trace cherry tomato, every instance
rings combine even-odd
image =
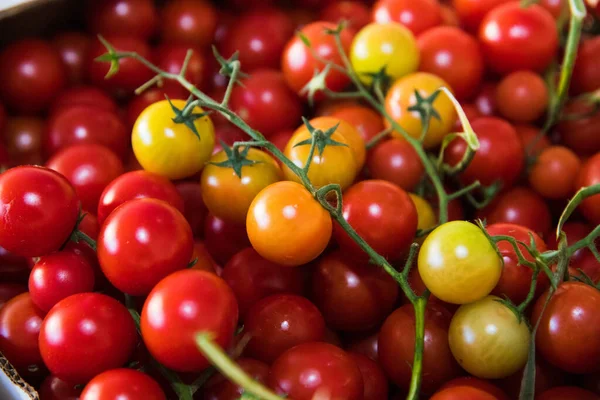
[[[83,388],[73,384],[71,384],[60,379],[53,375],[49,375],[43,382],[39,391],[40,398],[47,400],[79,400]]]
[[[52,106],[51,114],[56,114],[60,109],[67,108],[74,106],[85,106],[99,108],[118,114],[118,107],[114,99],[107,94],[104,90],[93,86],[83,85],[78,85],[80,86],[71,87],[61,92],[54,100]]]
[[[385,108],[388,114],[411,136],[418,139],[422,136],[422,123],[418,113],[407,110],[411,107],[416,105],[415,90],[419,91],[421,97],[426,98],[430,96],[438,89],[443,86],[451,89],[445,81],[433,74],[418,72],[404,77],[396,81],[387,93],[385,100]],[[451,131],[456,119],[456,113],[452,102],[445,94],[441,94],[433,101],[433,106],[441,118],[432,118],[423,143],[426,148],[432,148],[440,144],[444,136]],[[400,132],[394,132],[394,136],[401,137]],[[387,120],[387,126],[391,126]]]
[[[238,85],[233,89],[230,100],[230,107],[235,112],[250,126],[269,138],[280,131],[295,128],[300,121],[302,113],[302,105],[300,99],[287,85],[281,72],[269,69],[261,69],[253,72],[251,76],[241,81],[244,85]]]
[[[203,202],[212,214],[227,221],[238,224],[244,224],[250,205],[258,193],[267,186],[280,180],[283,174],[277,163],[270,155],[258,149],[250,148],[245,158],[249,163],[241,167],[239,177],[232,167],[217,165],[230,160],[225,151],[221,151],[212,157],[209,164],[203,170],[200,183],[201,187]]]
[[[325,67],[322,62],[316,60],[309,49],[299,36],[295,36],[289,41],[284,50],[281,61],[283,74],[287,83],[291,89],[300,94],[304,94],[303,89],[313,77],[316,70],[321,70]],[[326,34],[325,29],[335,29],[336,25],[331,23],[318,21],[304,26],[300,32],[310,43],[313,51],[327,61],[340,65],[342,64],[341,56],[337,50],[334,36]],[[340,71],[331,70],[325,79],[326,87],[334,91],[341,91],[349,82],[349,78]],[[341,32],[340,38],[344,51],[348,51],[352,41],[352,33],[346,29]],[[317,94],[316,99],[322,99],[324,95],[321,90]]]
[[[479,38],[484,56],[489,68],[501,74],[505,74],[520,70],[531,70],[541,72],[549,65],[555,56],[558,49],[558,34],[555,21],[551,14],[541,6],[534,4],[529,7],[522,8],[518,3],[511,1],[496,7],[486,15],[479,29]]]
[[[91,143],[100,144],[110,148],[119,158],[124,159],[127,152],[129,142],[126,127],[115,113],[102,109],[84,105],[78,105],[58,110],[49,118],[44,144],[45,152],[49,157],[69,145]]]
[[[129,127],[133,127],[139,116],[146,108],[155,103],[165,100],[165,96],[172,100],[185,100],[189,95],[187,91],[181,86],[177,84],[169,84],[166,81],[163,88],[154,88],[146,90],[141,94],[132,98],[127,105],[126,110],[126,121]]]
[[[322,394],[331,398],[338,398],[348,400],[358,400],[363,399],[364,386],[360,370],[354,361],[347,353],[335,346],[325,343],[314,342],[301,344],[292,348],[281,355],[273,364],[269,378],[269,385],[279,394],[298,400],[310,400]],[[314,380],[309,378],[315,376]]]
[[[537,127],[530,125],[524,125],[515,125],[513,126],[518,134],[522,144],[525,151],[528,156],[538,156],[543,150],[551,146],[550,140],[544,135],[540,136],[540,131]]]
[[[223,269],[217,264],[208,251],[204,243],[198,240],[194,241],[194,249],[192,259],[196,261],[192,268],[195,269],[207,271],[215,274],[220,276],[220,273],[216,272]]]
[[[369,180],[360,182],[352,186],[344,193],[343,212],[343,217],[366,242],[379,254],[391,260],[399,260],[408,249],[416,233],[418,218],[416,210],[414,205],[405,191],[393,184],[382,180]],[[344,253],[351,255],[359,260],[368,261],[368,256],[348,235],[339,224],[335,224],[334,231],[335,239]],[[372,229],[375,225],[378,229]]]
[[[364,106],[350,106],[346,107],[341,107],[332,112],[330,116],[348,123],[354,127],[365,142],[366,143],[376,135],[384,130],[384,125],[380,115],[372,109]]]
[[[329,6],[323,8],[320,12],[319,19],[324,21],[328,21],[334,23],[339,23],[346,20],[348,28],[355,30],[359,30],[365,26],[370,22],[371,18],[369,7],[359,1],[339,1],[330,4]]]
[[[474,103],[479,113],[483,116],[493,116],[497,114],[497,106],[495,97],[496,89],[497,84],[489,82],[484,82],[479,92],[475,98]]]
[[[205,74],[206,62],[201,50],[197,48],[192,48],[188,45],[167,43],[159,45],[153,52],[153,58],[158,67],[167,72],[175,74],[180,74],[183,64],[188,51],[192,49],[192,55],[188,62],[186,71],[184,76],[191,84],[198,87],[202,87],[203,83],[203,79]],[[161,89],[168,92],[179,92],[183,89],[184,98],[189,95],[185,90],[178,82],[170,80],[165,80]]]
[[[158,18],[157,11],[152,0],[110,0],[99,2],[91,2],[87,12],[88,25],[92,33],[105,35],[132,36],[144,40],[150,38],[154,33],[158,24]]]
[[[250,245],[250,241],[248,235],[245,224],[234,224],[223,220],[209,213],[205,219],[204,236],[207,249],[211,255],[220,265],[224,265],[237,253]]]
[[[366,356],[372,360],[378,363],[378,335],[379,333],[378,330],[376,332],[371,334],[369,333],[363,335],[352,339],[346,343],[346,348],[352,353],[362,354]]]
[[[280,293],[285,293],[301,295],[304,291],[305,281],[305,270],[301,268],[288,268],[264,259],[253,248],[249,247],[235,254],[226,264],[221,275],[233,291],[237,299],[241,316],[243,317],[251,306],[260,300],[268,296]]]
[[[294,27],[292,19],[284,11],[274,8],[261,8],[241,15],[235,21],[222,43],[223,56],[229,58],[237,51],[239,51],[239,59],[243,71],[252,72],[261,68],[276,68],[280,66],[281,55],[288,41],[294,35]]]
[[[356,262],[349,257],[344,257],[342,252],[337,251],[326,255],[317,261],[312,274],[312,299],[323,314],[328,326],[336,330],[351,331],[363,331],[374,327],[385,319],[393,309],[398,297],[398,284],[382,269],[366,263]]]
[[[567,399],[588,400],[598,400],[599,396],[592,392],[578,387],[572,386],[563,386],[550,389],[536,396],[536,400],[563,400]]]
[[[97,216],[99,224],[103,224],[104,221],[113,210],[122,204],[133,199],[146,198],[152,198],[164,201],[181,212],[184,213],[184,204],[181,195],[177,192],[177,188],[167,179],[155,174],[144,171],[133,171],[124,174],[113,180],[104,190],[99,200]]]
[[[529,172],[529,181],[533,189],[546,198],[557,199],[564,199],[570,197],[574,192],[576,188],[575,181],[581,168],[581,162],[577,155],[567,148],[560,146],[552,146],[542,151],[537,158],[535,163]]]
[[[98,375],[88,382],[80,396],[80,400],[114,399],[125,400],[166,400],[166,396],[157,382],[149,376],[136,370],[121,368],[107,371]]]
[[[472,377],[461,377],[453,379],[442,386],[439,391],[434,394],[429,400],[459,400],[463,399],[478,400],[509,400],[508,396],[500,389],[487,381]]]
[[[515,313],[497,300],[501,299],[495,296],[488,296],[473,303],[462,305],[453,316],[449,329],[448,340],[452,353],[461,366],[469,373],[480,378],[501,378],[509,376],[524,366],[527,361],[529,344],[530,331],[525,321],[519,322]]]
[[[47,42],[36,39],[25,39],[13,43],[4,48],[0,54],[0,95],[7,107],[21,113],[37,113],[48,107],[53,99],[66,84],[67,77],[65,68],[57,51]]]
[[[600,336],[598,332],[600,328],[600,293],[597,289],[578,282],[566,282],[559,285],[542,315],[542,308],[546,300],[546,294],[542,295],[535,304],[531,320],[535,322],[541,317],[536,337],[536,349],[547,361],[565,371],[572,373],[585,373],[595,369],[597,365],[594,360],[600,356]]]
[[[27,291],[27,287],[24,285],[16,283],[0,283],[0,310],[4,304],[10,300],[18,295]]]
[[[455,9],[451,5],[444,3],[440,3],[440,9],[442,20],[442,25],[457,27],[460,26],[460,22],[459,17]]]
[[[207,209],[203,202],[201,188],[196,182],[190,181],[183,181],[176,184],[176,188],[183,200],[183,214],[190,226],[195,237],[201,237],[204,229],[204,223],[207,212]],[[179,210],[181,211],[180,207],[174,206]]]
[[[217,24],[217,12],[213,5],[209,2],[204,0],[176,0],[168,2],[163,8],[160,16],[161,26],[161,36],[164,41],[204,47],[208,45],[213,39]]]
[[[8,301],[0,310],[0,351],[20,373],[26,373],[29,367],[42,366],[42,359],[38,342],[38,337],[44,316],[43,312],[36,308],[29,293],[22,293]]]
[[[181,179],[195,174],[200,171],[212,153],[215,137],[213,124],[207,115],[194,120],[194,125],[198,133],[199,137],[188,127],[182,123],[177,123],[172,120],[176,115],[168,101],[164,100],[153,104],[144,110],[139,116],[133,129],[132,138],[133,150],[137,159],[145,170],[164,176],[170,179]],[[181,100],[173,100],[171,104],[182,111],[187,102]],[[204,111],[199,107],[195,107],[191,113],[200,114]]]
[[[499,281],[502,271],[502,263],[495,250],[479,227],[465,221],[454,221],[443,224],[428,235],[420,250],[418,258],[418,267],[421,278],[432,294],[443,301],[455,304],[466,304],[483,298],[489,294]]]
[[[557,126],[557,130],[560,134],[561,140],[566,146],[574,150],[576,153],[584,155],[592,155],[600,151],[600,113],[591,105],[584,101],[576,99],[567,103],[563,111],[564,116],[571,118],[560,122]]]
[[[431,205],[423,198],[419,196],[412,193],[408,193],[417,211],[418,219],[417,230],[427,230],[433,228],[437,223],[437,218],[435,213]]]
[[[350,60],[353,68],[363,83],[370,85],[374,79],[368,74],[376,74],[385,68],[385,74],[393,81],[398,79],[417,70],[420,56],[415,38],[409,29],[399,24],[387,22],[369,24],[358,32],[353,41],[350,51]],[[403,57],[398,57],[399,52]]]
[[[248,236],[255,250],[264,258],[276,263],[288,266],[297,266],[310,262],[323,252],[329,242],[332,232],[332,222],[329,214],[302,185],[294,182],[285,181],[275,183],[262,190],[255,198],[250,206],[246,222]]]
[[[472,97],[483,80],[484,62],[478,42],[473,37],[456,27],[440,26],[428,30],[419,36],[418,41],[421,57],[419,67],[420,71],[427,72],[438,76],[449,84],[458,100],[462,100]]]
[[[350,357],[354,360],[360,371],[363,379],[364,389],[363,400],[369,400],[388,399],[388,383],[387,378],[382,369],[376,362],[364,355],[356,353],[349,353]]]
[[[479,140],[480,147],[467,167],[460,175],[461,182],[466,185],[478,180],[483,186],[489,186],[500,180],[503,188],[510,187],[518,177],[524,166],[524,153],[522,144],[514,128],[507,122],[498,118],[490,117],[482,117],[473,121],[471,125]],[[457,138],[450,143],[445,152],[445,159],[451,166],[459,163],[467,149],[467,142],[461,138]]]
[[[394,383],[404,390],[409,389],[412,370],[415,342],[415,317],[412,305],[407,304],[394,311],[385,321],[379,333],[378,359],[381,366]],[[431,394],[446,381],[460,375],[460,370],[450,351],[447,340],[449,323],[451,315],[447,310],[430,305],[425,312],[425,335],[427,339],[424,344],[422,384],[421,389],[423,394]]]
[[[440,6],[437,0],[379,0],[373,7],[372,14],[372,18],[375,22],[380,24],[384,23],[395,22],[403,25],[410,29],[413,34],[417,35],[425,31],[442,23],[442,19]]]
[[[583,41],[581,44],[577,54],[577,58],[573,72],[573,77],[571,83],[571,89],[574,93],[578,94],[595,91],[600,87],[600,73],[598,72],[600,65],[596,56],[600,50],[600,39],[596,37],[591,38]]]
[[[83,383],[104,371],[122,366],[128,359],[136,346],[136,330],[133,320],[126,308],[114,299],[105,295],[96,293],[82,293],[70,296],[57,303],[46,316],[40,330],[39,341],[40,351],[44,362],[52,374],[63,380],[74,383]]]
[[[496,103],[500,114],[511,121],[518,122],[533,122],[543,115],[548,105],[549,99],[548,90],[544,81],[539,75],[530,71],[517,71],[509,74],[502,79],[496,88]]]
[[[11,161],[11,165],[40,165],[43,163],[42,154],[42,142],[44,133],[46,128],[45,121],[40,118],[32,117],[13,117],[7,119],[6,123],[2,132],[4,142]]]
[[[452,0],[452,4],[458,15],[462,26],[463,26],[468,30],[476,33],[482,21],[487,13],[498,6],[512,0]]]
[[[577,187],[586,187],[600,183],[600,154],[596,154],[587,161],[586,162],[581,169],[577,178]],[[580,208],[586,218],[593,224],[600,224],[600,195],[596,195],[587,198],[581,203]]]
[[[231,343],[238,319],[238,309],[234,294],[222,279],[209,272],[189,269],[171,274],[157,284],[147,298],[141,316],[141,332],[146,346],[154,358],[169,368],[182,372],[198,372],[209,366],[209,362],[204,357],[196,345],[196,334],[203,332],[210,333],[216,343],[225,349]]]
[[[203,386],[202,390],[205,400],[238,400],[243,394],[245,390],[220,374],[216,374]],[[269,366],[263,362],[249,358],[241,358],[236,360],[236,364],[248,375],[256,381],[260,383],[265,384],[268,379],[269,371]]]
[[[103,272],[112,284],[121,291],[133,295],[146,295],[162,279],[173,272],[186,268],[191,259],[193,251],[193,237],[189,225],[181,213],[167,203],[154,199],[138,199],[127,202],[110,214],[101,227],[98,239],[98,258]]]
[[[367,161],[367,166],[371,176],[375,179],[379,179],[391,182],[408,191],[413,190],[421,180],[424,171],[422,163],[418,155],[410,143],[404,140],[395,138],[388,140],[382,141],[369,151]]]
[[[53,37],[52,44],[57,51],[66,70],[66,76],[70,84],[77,84],[85,81],[86,67],[86,61],[91,43],[91,39],[89,36],[79,32],[65,32]]]
[[[0,217],[4,222],[0,227],[0,245],[7,250],[20,256],[31,257],[44,255],[56,250],[62,246],[69,237],[77,221],[79,210],[79,202],[73,188],[63,176],[49,169],[31,166],[24,166],[11,169],[0,175]]]

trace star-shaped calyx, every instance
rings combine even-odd
[[[437,89],[434,93],[427,97],[423,97],[418,90],[415,90],[415,94],[416,104],[408,108],[408,111],[414,111],[419,113],[422,123],[424,124],[429,122],[430,118],[436,118],[437,120],[441,120],[440,116],[433,106],[434,102],[441,92]]]
[[[210,111],[202,112],[203,113],[184,112],[192,100],[192,98],[189,99],[186,105],[182,111],[174,105],[171,101],[169,97],[165,95],[166,98],[176,116],[171,120],[177,124],[183,124],[186,126],[201,140],[200,135],[196,127],[194,122],[198,119],[202,118],[210,114]]]
[[[245,166],[249,166],[260,163],[262,161],[251,160],[247,158],[248,154],[251,147],[247,146],[240,149],[239,147],[231,147],[222,141],[220,141],[223,150],[227,156],[227,160],[218,163],[210,162],[210,164],[220,167],[227,168],[232,168],[237,176],[241,179],[242,177],[242,168]]]
[[[313,76],[309,82],[301,89],[300,94],[306,95],[311,108],[314,103],[314,97],[317,92],[325,90],[327,87],[326,79],[331,69],[331,64],[326,64],[322,71],[315,69]]]
[[[314,144],[320,156],[321,156],[327,146],[343,146],[347,147],[349,145],[333,140],[331,137],[338,127],[339,123],[325,131],[315,128],[307,119],[303,117],[303,121],[305,125],[311,134],[311,138],[297,143],[294,147],[305,145],[310,145]]]
[[[228,59],[226,59],[220,54],[214,45],[212,48],[215,58],[220,66],[219,74],[226,77],[231,78],[233,75],[234,68],[233,66],[234,62],[238,62],[239,56],[239,51],[237,51]],[[249,76],[240,70],[238,71],[235,83],[243,86],[239,79],[247,77]]]

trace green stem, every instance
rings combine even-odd
[[[373,136],[366,144],[366,149],[369,150],[376,146],[378,144],[384,139],[388,137],[389,137],[392,131],[391,129],[387,128]]]
[[[525,300],[519,305],[518,305],[517,309],[520,314],[523,315],[526,309],[533,300],[535,296],[535,294],[537,287],[537,281],[539,272],[538,268],[534,268],[531,282],[529,291],[527,296]]]
[[[425,321],[425,310],[427,302],[427,297],[418,297],[413,304],[415,315],[415,347],[412,368],[411,382],[409,392],[407,396],[407,400],[418,400],[420,397],[420,389],[423,364],[424,341]]]
[[[233,70],[230,79],[226,88],[226,91],[222,100],[221,105],[223,107],[227,107],[230,99],[233,88],[237,82],[238,76],[241,69],[241,65],[239,61],[233,61],[232,64]]]

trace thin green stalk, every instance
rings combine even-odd
[[[420,399],[420,390],[423,364],[424,342],[425,320],[425,310],[427,302],[427,297],[422,296],[417,298],[413,305],[415,316],[415,348],[412,367],[411,383],[407,399]]]

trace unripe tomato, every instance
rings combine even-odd
[[[168,101],[164,100],[151,105],[141,113],[133,128],[132,139],[133,150],[138,161],[145,170],[164,176],[170,179],[181,179],[193,175],[201,170],[212,154],[215,138],[213,123],[207,115],[197,119],[193,122],[200,137],[196,136],[194,132],[183,123],[176,123],[172,120],[176,115]],[[182,100],[173,100],[172,104],[181,111],[187,103]],[[192,110],[193,114],[204,113],[200,107],[196,107]]]

